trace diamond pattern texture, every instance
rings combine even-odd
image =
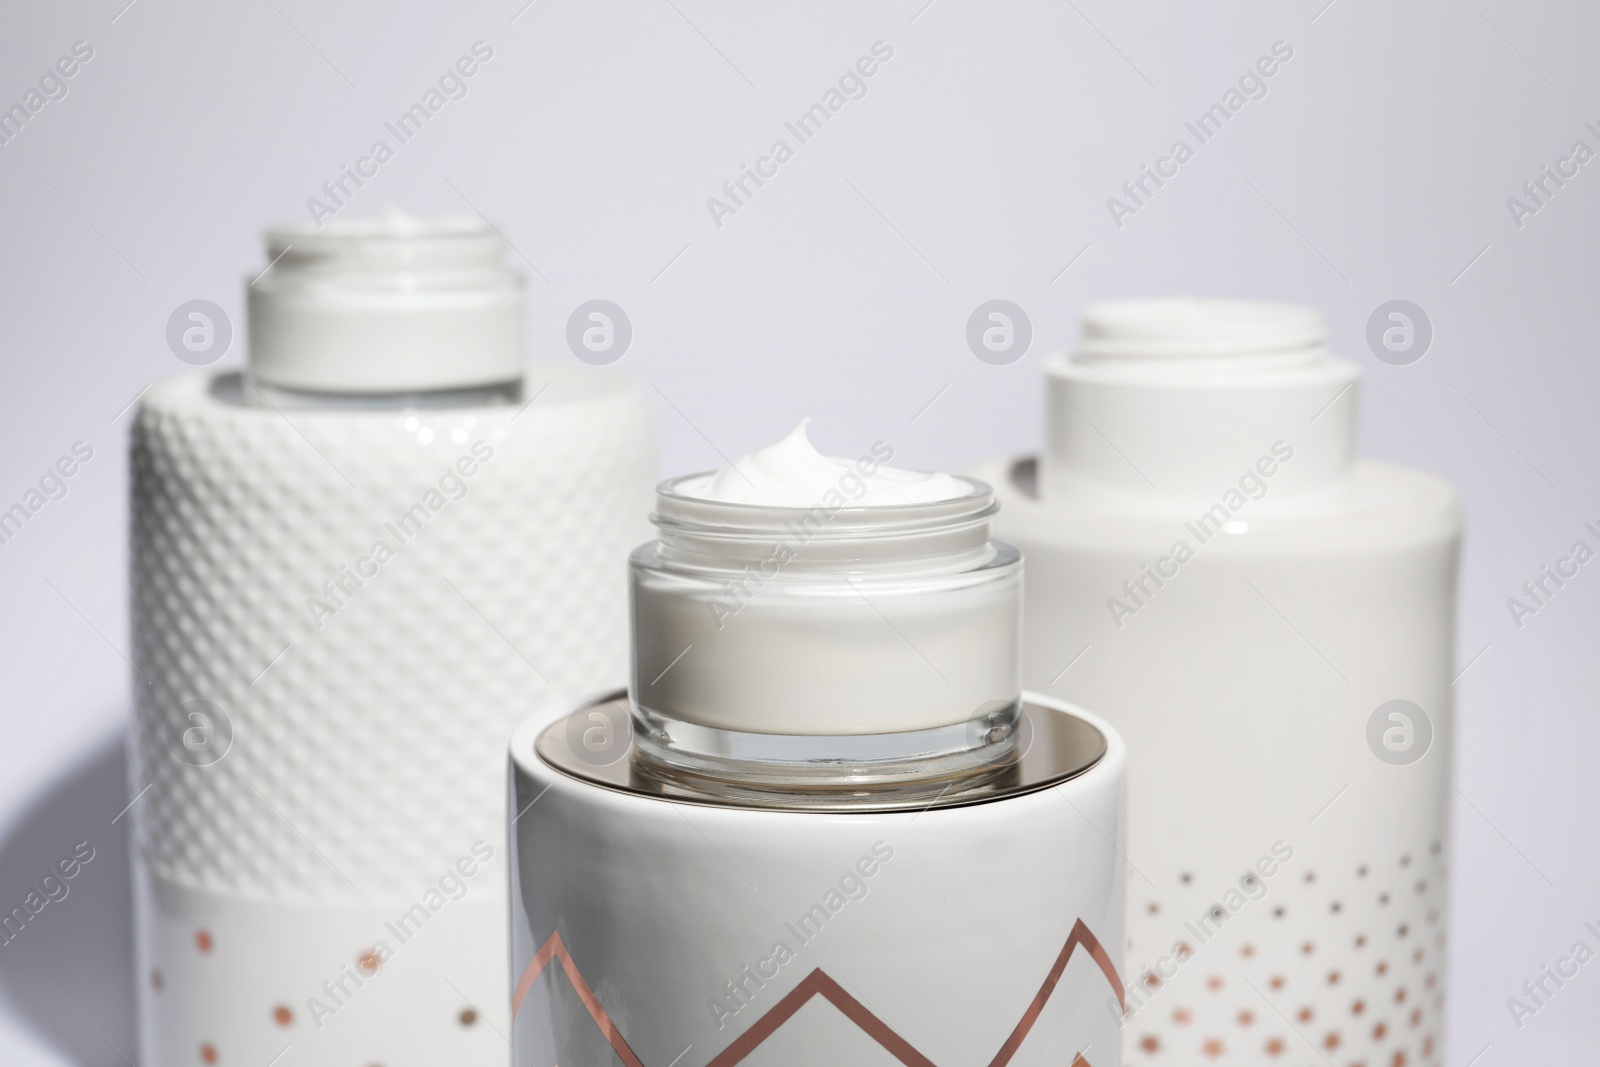
[[[134,807],[137,848],[151,872],[195,888],[281,900],[412,898],[479,839],[504,840],[505,742],[517,721],[626,678],[626,553],[647,538],[655,460],[649,405],[638,383],[593,370],[541,367],[530,372],[527,405],[408,411],[328,411],[243,405],[237,378],[185,375],[151,389],[138,412],[132,440],[133,621],[137,696],[132,788],[149,791]]]

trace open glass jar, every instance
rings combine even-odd
[[[661,773],[759,789],[806,790],[925,788],[934,782],[1004,768],[1014,753],[1020,702],[1021,561],[1017,551],[988,537],[995,505],[989,485],[961,477],[959,496],[928,502],[862,506],[779,507],[708,500],[683,491],[704,477],[696,474],[659,485],[654,521],[660,536],[630,556],[633,649],[631,705],[638,756]]]

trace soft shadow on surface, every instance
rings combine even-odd
[[[70,1062],[85,1067],[126,1067],[136,1059],[130,882],[127,828],[132,814],[116,818],[128,803],[123,738],[120,732],[97,743],[86,759],[74,765],[43,791],[0,837],[0,919],[25,906],[29,893],[37,893],[34,902],[56,895],[18,929],[14,918],[0,948],[0,992],[19,1019]],[[93,849],[93,857],[69,879],[62,879],[58,863],[88,854],[80,842]]]

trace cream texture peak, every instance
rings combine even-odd
[[[679,493],[714,502],[763,506],[808,508],[816,505],[827,493],[840,490],[844,479],[851,479],[852,506],[880,506],[925,503],[954,499],[969,492],[962,482],[945,473],[927,473],[870,465],[821,455],[808,439],[806,418],[781,440],[736,461],[732,466],[680,484]]]

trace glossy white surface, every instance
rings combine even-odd
[[[1109,750],[1095,767],[1052,788],[977,805],[874,814],[774,811],[675,803],[602,788],[549,769],[531,749],[541,723],[523,724],[511,742],[515,806],[540,798],[513,827],[513,961],[520,997],[512,1032],[520,1062],[642,1063],[647,1065],[809,1067],[822,1063],[1069,1064],[1079,1052],[1092,1067],[1116,1067],[1116,990],[1103,967],[1120,968],[1123,913],[1123,745],[1099,720],[1072,709],[1105,731]]]

